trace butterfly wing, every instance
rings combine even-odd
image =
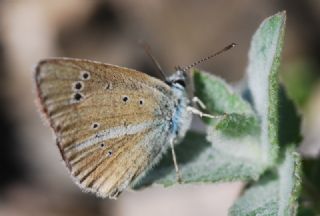
[[[36,68],[36,82],[38,95],[42,109],[49,120],[51,126],[55,132],[60,153],[76,183],[85,190],[93,192],[102,197],[115,197],[131,183],[144,173],[147,168],[159,158],[161,154],[167,147],[167,140],[169,129],[169,120],[172,115],[170,107],[174,106],[170,89],[166,84],[145,74],[129,69],[86,60],[60,58],[41,61]]]

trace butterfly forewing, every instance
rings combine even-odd
[[[173,106],[170,99],[171,93],[169,86],[158,80],[133,70],[86,60],[66,59],[61,59],[42,60],[36,68],[36,81],[38,94],[42,108],[57,136],[57,144],[65,162],[75,180],[82,188],[96,193],[100,196],[116,196],[154,162],[159,153],[163,150],[169,128],[169,123],[166,118],[170,115],[168,107]]]

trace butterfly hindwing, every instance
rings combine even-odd
[[[168,142],[166,139],[169,128],[169,123],[165,118],[171,115],[168,107],[172,107],[173,103],[170,99],[171,94],[170,87],[158,80],[137,71],[125,68],[84,60],[58,58],[40,62],[36,69],[36,84],[41,106],[56,134],[58,147],[65,162],[72,176],[79,185],[86,190],[94,192],[103,197],[117,196],[122,190],[143,173],[164,149]]]

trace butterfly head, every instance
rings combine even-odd
[[[176,67],[176,72],[172,75],[166,79],[166,83],[172,87],[179,86],[184,89],[187,88],[188,93],[190,89],[191,77],[190,69],[193,68],[201,63],[210,59],[232,48],[236,46],[236,44],[234,43],[232,43],[225,47],[221,50],[211,55],[201,59],[185,67]]]
[[[176,67],[176,72],[170,76],[166,79],[166,83],[170,86],[174,86],[182,88],[186,88],[186,84],[189,80],[188,81],[188,76],[187,72],[182,69],[181,67]]]
[[[176,67],[175,70],[175,74],[174,72],[171,76],[167,77],[165,82],[172,88],[177,90],[178,91],[185,92],[188,96],[190,98],[194,97],[193,96],[193,87],[192,83],[191,74],[189,70],[186,70],[180,67]]]

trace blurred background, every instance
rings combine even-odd
[[[300,152],[309,157],[319,157],[320,147],[320,86],[318,81],[320,57],[320,2],[316,0],[242,0],[201,0],[151,0],[147,1],[119,0],[100,1],[96,0],[57,0],[51,1],[29,0],[0,0],[0,169],[0,215],[10,216],[29,215],[53,215],[57,216],[70,215],[114,215],[118,216],[133,215],[227,215],[227,210],[240,193],[244,183],[239,182],[208,185],[176,186],[168,188],[154,187],[135,192],[126,192],[117,201],[103,200],[89,194],[84,194],[71,180],[62,162],[49,128],[45,127],[36,109],[33,76],[33,69],[39,60],[48,57],[61,56],[91,59],[136,69],[158,77],[156,70],[136,41],[143,39],[149,43],[156,57],[168,73],[172,73],[175,65],[187,65],[215,51],[232,42],[236,42],[240,45],[231,51],[201,65],[200,68],[221,76],[230,82],[235,83],[242,79],[247,63],[247,55],[252,35],[263,19],[285,9],[288,17],[281,75],[281,79],[298,95],[295,102],[299,107],[299,112],[304,115],[302,128],[304,139]],[[304,86],[301,82],[309,84]]]

